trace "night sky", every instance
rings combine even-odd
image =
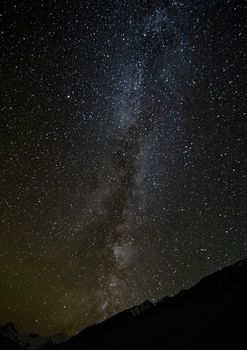
[[[148,299],[154,301],[165,295],[171,295],[191,286],[204,276],[247,255],[246,180],[246,71],[247,67],[246,28],[247,2],[234,0],[214,1],[80,0],[1,1],[0,18],[1,53],[0,186],[0,325],[12,320],[21,332],[36,332],[46,335],[62,332],[72,334],[121,310]]]

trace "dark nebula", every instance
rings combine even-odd
[[[60,0],[20,1],[2,1],[0,12],[1,57],[0,182],[0,325],[10,321],[22,332],[37,332],[46,335],[61,332],[73,334],[87,326],[146,299],[155,300],[191,286],[204,276],[247,255],[246,180],[246,32],[247,1],[190,1]]]

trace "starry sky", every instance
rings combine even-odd
[[[192,285],[204,276],[247,255],[246,178],[246,32],[247,1],[153,0],[39,0],[1,1],[0,17],[1,62],[0,177],[0,325],[12,320],[21,332],[36,332],[46,335],[62,332],[72,334],[121,310],[148,299],[154,301],[165,295],[172,295]]]

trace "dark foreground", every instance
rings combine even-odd
[[[124,311],[99,324],[87,328],[66,342],[48,348],[55,350],[100,349],[194,349],[247,349],[247,258],[221,270],[203,279],[196,285],[188,290],[182,291],[174,297],[166,298],[154,305],[147,302],[139,307]],[[21,349],[18,345],[5,339],[1,338],[0,349]]]

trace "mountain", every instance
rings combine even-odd
[[[147,301],[142,306],[126,310],[98,324],[87,328],[66,342],[55,346],[53,350],[106,349],[141,349],[145,348],[152,349],[192,349],[210,349],[214,348],[223,349],[247,349],[247,258],[204,278],[192,288],[182,291],[174,297],[165,297],[154,305]]]
[[[123,349],[206,349],[247,349],[247,258],[204,278],[197,284],[190,289],[182,291],[174,297],[165,297],[154,304],[148,301],[123,311],[100,323],[87,328],[75,336],[64,342],[56,345],[52,341],[46,342],[43,348],[52,350]],[[23,350],[16,342],[20,343],[17,332],[12,324],[8,324],[0,330],[0,350]]]
[[[48,347],[52,345],[60,343],[60,342],[68,340],[70,338],[64,334],[58,334],[51,337],[42,337],[37,334],[29,333],[31,334],[20,334],[12,323],[8,323],[0,328],[0,350],[7,349],[14,349],[18,345],[17,349],[21,348],[34,350]]]

